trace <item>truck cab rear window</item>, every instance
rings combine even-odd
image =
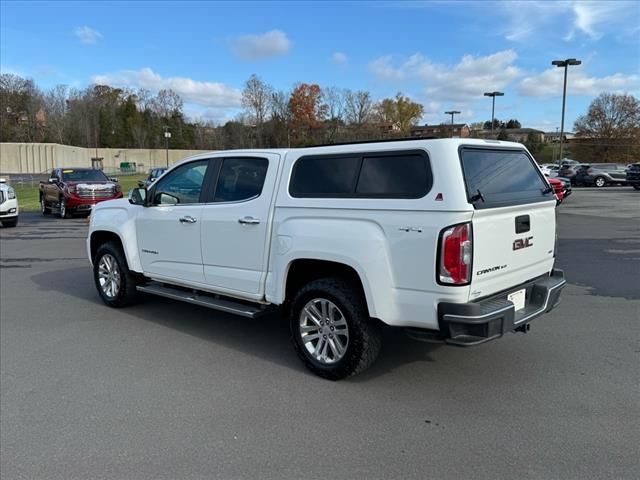
[[[476,209],[490,208],[546,201],[553,199],[553,193],[534,164],[533,160],[523,150],[502,150],[463,148],[461,152],[461,159],[466,188],[469,202],[473,204]]]
[[[290,192],[293,197],[382,198],[420,198],[428,192],[431,186],[431,173],[426,152],[408,152],[360,153],[353,155],[301,157],[294,166],[290,188]]]

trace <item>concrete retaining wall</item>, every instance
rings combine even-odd
[[[102,166],[106,172],[117,172],[122,162],[135,162],[137,170],[143,172],[152,167],[166,166],[166,151],[162,149],[112,149],[102,148],[94,149],[56,144],[38,143],[0,143],[0,173],[7,174],[29,173],[34,174],[42,173],[57,167],[92,167],[91,157],[103,157]],[[168,150],[169,164],[170,165],[189,156],[207,152],[200,150]]]

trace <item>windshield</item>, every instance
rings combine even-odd
[[[108,179],[102,171],[93,169],[81,170],[77,170],[70,169],[62,171],[63,176],[63,180],[68,181],[108,181]]]
[[[523,150],[500,150],[465,148],[461,150],[461,158],[469,202],[477,209],[498,207],[546,201],[553,198],[553,194],[531,159]]]

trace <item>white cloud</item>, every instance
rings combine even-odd
[[[291,47],[291,42],[285,33],[279,30],[272,30],[263,34],[255,34],[245,35],[235,38],[232,42],[232,52],[243,60],[256,60],[286,54]]]
[[[347,65],[349,60],[346,54],[345,54],[341,52],[335,52],[331,57],[331,61],[336,64],[339,65]]]
[[[98,31],[91,28],[87,26],[79,26],[74,29],[73,33],[82,43],[89,44],[93,44],[102,39],[103,35]]]
[[[544,35],[542,31],[554,34],[559,32],[565,40],[570,41],[581,35],[585,36],[592,40],[597,40],[607,33],[616,33],[636,28],[640,17],[637,1],[549,1],[534,0],[530,1],[482,2],[482,9],[490,9],[498,15],[506,18],[505,27],[503,32],[506,39],[515,42],[522,42],[530,40],[535,35]]]
[[[577,31],[581,32],[595,40],[601,38],[604,32],[609,30],[609,27],[623,24],[631,18],[635,18],[636,25],[640,17],[640,11],[636,2],[632,1],[620,2],[622,1],[609,1],[605,2],[573,2],[571,6],[574,15],[573,28],[564,39],[571,40]]]
[[[594,96],[604,91],[618,93],[640,91],[640,75],[617,73],[602,77],[590,77],[586,75],[582,67],[570,67],[568,73],[568,94]],[[523,78],[518,87],[518,93],[524,96],[537,97],[553,97],[562,95],[564,70],[563,68],[552,67],[539,74]]]
[[[144,88],[154,92],[164,89],[171,89],[180,95],[184,101],[203,107],[214,108],[235,108],[241,106],[241,90],[227,86],[221,83],[197,81],[186,77],[163,77],[149,68],[143,68],[139,70],[127,70],[116,73],[92,76],[91,81],[96,84],[106,84],[114,86]]]
[[[507,50],[484,56],[464,55],[458,64],[452,66],[433,63],[421,54],[417,53],[411,56],[403,62],[395,66],[390,55],[381,57],[370,63],[369,67],[372,74],[380,80],[393,83],[418,83],[429,100],[456,102],[469,102],[481,98],[484,91],[502,89],[508,85],[515,79],[521,75],[521,71],[514,64],[518,54],[512,50]]]

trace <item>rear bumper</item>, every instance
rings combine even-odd
[[[558,305],[561,291],[566,283],[563,270],[553,270],[550,275],[542,276],[511,289],[476,302],[466,303],[440,303],[438,307],[438,315],[441,334],[447,343],[460,346],[471,346],[483,343],[500,337],[507,333],[517,329],[525,331],[527,325],[534,319],[550,311]],[[513,303],[507,299],[507,295],[525,288],[526,294],[525,307],[517,312]]]

